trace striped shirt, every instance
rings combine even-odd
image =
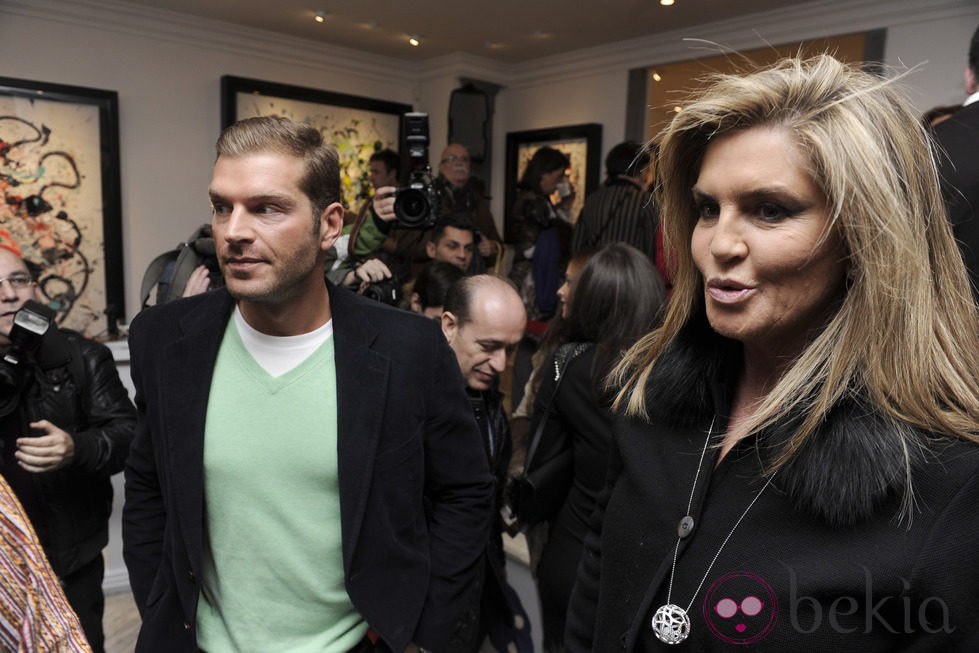
[[[58,580],[48,562],[21,505],[5,480],[0,476],[0,650],[28,653],[62,653],[91,652],[78,619],[66,600]]]
[[[609,180],[587,198],[576,223],[571,244],[573,254],[584,250],[595,249],[606,243],[624,242],[647,254],[652,261],[656,261],[656,234],[659,217],[651,196],[639,183],[625,176],[619,176]]]

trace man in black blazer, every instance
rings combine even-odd
[[[324,650],[395,651],[440,650],[478,571],[490,524],[494,486],[455,358],[432,321],[397,311],[324,283],[323,255],[339,236],[343,220],[336,153],[313,128],[280,118],[255,118],[237,122],[222,133],[210,188],[216,248],[227,288],[151,308],[132,321],[130,343],[139,422],[126,471],[126,502],[123,519],[124,554],[135,599],[143,620],[136,651],[289,650],[306,646]]]
[[[503,521],[499,510],[503,505],[503,489],[506,483],[513,446],[509,423],[499,388],[499,377],[505,370],[508,356],[524,336],[526,316],[522,300],[510,281],[486,274],[466,277],[454,283],[447,292],[441,322],[443,334],[455,354],[466,385],[466,391],[481,432],[486,461],[498,481],[493,520],[486,549],[485,573],[480,587],[454,633],[449,650],[454,653],[474,653],[491,646],[500,651],[525,650],[531,645],[527,615],[516,593],[507,583],[505,565],[506,561],[502,537]]]
[[[938,163],[943,197],[951,224],[965,261],[972,285],[974,297],[979,301],[979,27],[971,38],[968,60],[964,73],[966,92],[970,94],[966,99],[962,107],[951,116],[934,127],[934,138],[939,146]]]

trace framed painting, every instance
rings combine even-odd
[[[518,183],[534,153],[543,146],[548,146],[563,152],[570,160],[571,165],[567,171],[568,179],[575,194],[572,206],[572,220],[576,220],[587,195],[597,188],[600,182],[600,168],[602,125],[594,123],[507,133],[506,141],[505,216],[505,233],[510,234],[511,213],[518,191]],[[552,199],[555,204],[561,200],[556,194]]]
[[[278,115],[317,127],[326,141],[337,147],[340,163],[342,201],[347,209],[354,210],[371,195],[368,166],[370,155],[387,147],[398,152],[401,139],[402,114],[412,111],[411,105],[295,86],[224,75],[221,79],[222,99],[222,128],[240,119],[259,116]]]
[[[0,77],[0,245],[38,266],[38,282],[41,299],[56,311],[58,325],[77,330],[88,337],[104,339],[118,336],[118,322],[125,317],[121,225],[118,101],[117,92]]]

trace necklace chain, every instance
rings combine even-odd
[[[671,603],[673,585],[680,544],[684,536],[678,536],[670,575],[666,605],[660,607],[654,615],[652,623],[654,632],[659,640],[669,644],[676,644],[684,640],[689,635],[690,625],[688,613],[713,567],[727,543],[753,506],[772,482],[776,473],[771,473],[764,486],[758,492],[737,520],[720,545],[693,594],[687,607],[683,609]],[[715,422],[716,415],[709,428],[692,486],[685,518],[690,515],[697,485]]]

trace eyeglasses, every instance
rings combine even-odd
[[[0,278],[0,284],[7,282],[14,290],[19,290],[27,288],[33,284],[32,279],[27,274],[17,273],[4,278]]]
[[[442,159],[440,163],[453,163],[457,161],[460,161],[464,163],[470,163],[470,157],[463,155],[449,155]]]

